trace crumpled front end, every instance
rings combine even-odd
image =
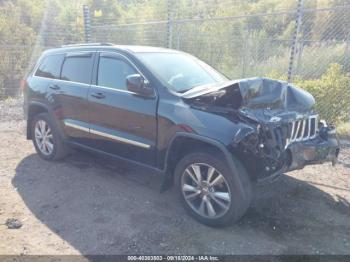
[[[247,136],[232,147],[237,151],[242,153],[242,161],[246,163],[246,166],[253,165],[252,170],[258,180],[262,180],[266,178],[270,178],[281,173],[303,168],[307,165],[316,164],[320,164],[326,162],[332,162],[333,166],[337,162],[337,158],[339,153],[339,145],[334,126],[329,126],[323,121],[318,121],[318,115],[312,114],[301,115],[295,120],[281,120],[274,122],[264,123],[260,123],[256,137],[254,146],[247,146],[247,142],[253,140]]]
[[[314,164],[321,164],[325,162],[331,162],[335,166],[339,152],[339,144],[338,140],[336,136],[335,128],[331,126],[327,126],[325,122],[318,123],[320,126],[318,131],[313,139],[302,140],[295,143],[290,144],[287,149],[290,153],[291,158],[289,166],[287,171],[291,171],[297,169],[302,169],[304,166]]]
[[[260,124],[259,134],[258,132],[259,142],[258,146],[261,156],[258,160],[264,165],[264,172],[259,173],[259,178],[268,177],[272,175],[303,168],[307,165],[329,162],[336,163],[339,152],[339,144],[334,126],[328,125],[324,120],[320,120],[318,114],[313,109],[315,101],[311,94],[303,90],[293,86],[285,82],[268,79],[249,79],[240,83],[240,91],[242,95],[242,104],[240,108],[240,113]]]
[[[250,173],[258,180],[262,180],[286,172],[302,168],[307,165],[328,162],[336,163],[339,152],[339,145],[334,127],[320,120],[314,109],[315,100],[311,94],[286,82],[263,78],[253,78],[233,81],[202,89],[192,90],[183,96],[191,101],[192,105],[204,110],[223,115],[235,121],[244,122],[248,128],[239,133],[233,140],[230,149],[245,165]]]

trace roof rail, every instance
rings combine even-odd
[[[79,44],[73,44],[63,45],[60,47],[71,47],[86,46],[112,46],[115,44],[111,43],[81,43]]]

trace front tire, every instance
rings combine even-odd
[[[206,152],[196,152],[186,155],[178,164],[175,170],[175,180],[179,196],[182,203],[189,214],[201,223],[211,226],[224,226],[235,223],[246,211],[250,204],[252,196],[251,184],[247,173],[245,169],[237,159],[233,158],[236,167],[236,171],[230,169],[227,163],[224,161],[213,152],[208,151]],[[236,189],[240,186],[237,183],[237,178],[244,192]]]
[[[68,151],[58,132],[47,113],[40,113],[34,117],[31,123],[31,130],[32,140],[37,153],[42,158],[46,160],[59,160],[63,158],[67,155]]]

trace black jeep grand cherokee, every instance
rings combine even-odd
[[[339,147],[334,128],[319,120],[313,109],[314,99],[310,94],[285,82],[262,78],[256,78],[232,81],[195,57],[178,51],[160,48],[133,46],[118,46],[109,44],[68,45],[66,47],[45,51],[25,83],[25,109],[27,117],[27,138],[32,139],[37,152],[43,159],[54,160],[63,158],[67,153],[67,147],[72,146],[127,160],[135,164],[147,166],[164,174],[162,191],[175,183],[182,202],[191,215],[203,223],[214,226],[232,223],[241,217],[249,206],[252,196],[252,184],[273,178],[284,172],[302,168],[306,165],[331,161],[335,164],[339,151]]]

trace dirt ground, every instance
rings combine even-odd
[[[18,101],[9,101],[0,105],[0,254],[136,254],[312,254],[350,254],[350,143],[343,142],[339,163],[335,168],[328,164],[308,167],[301,171],[289,173],[272,184],[257,187],[255,198],[250,209],[238,224],[227,228],[217,229],[207,227],[196,222],[184,212],[173,190],[159,194],[161,176],[123,163],[107,161],[82,152],[77,152],[64,161],[55,163],[44,161],[36,155],[31,142],[25,140],[25,127]],[[16,218],[24,225],[18,229],[8,229],[5,223],[8,218]]]

